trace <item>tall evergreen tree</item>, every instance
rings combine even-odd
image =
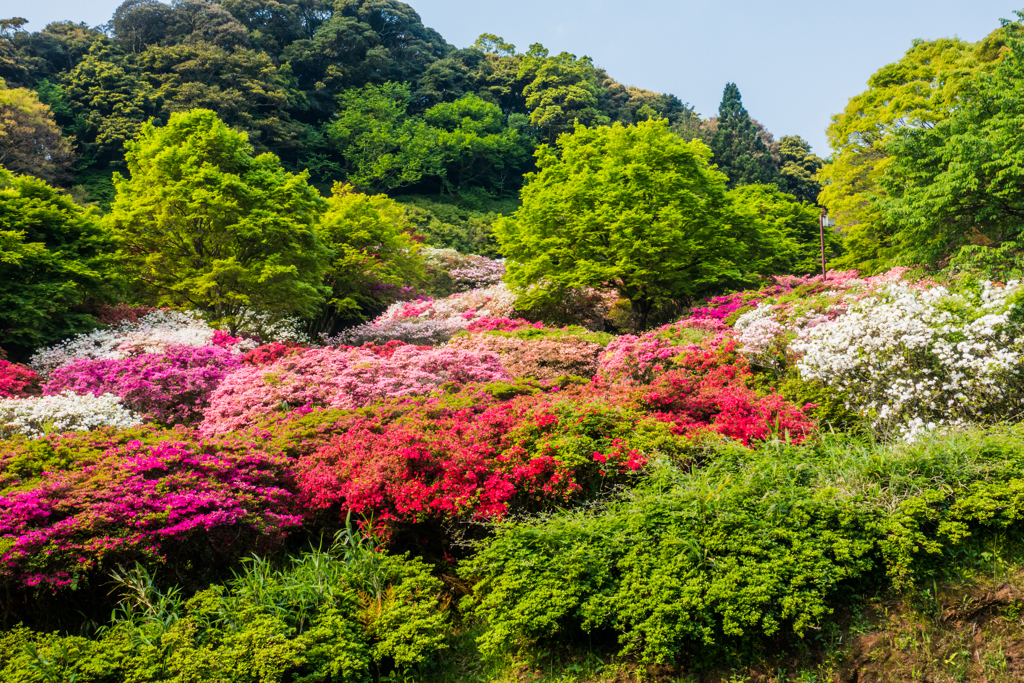
[[[772,183],[778,181],[778,169],[764,141],[759,138],[757,127],[742,104],[740,91],[735,83],[727,83],[720,106],[716,130],[711,142],[714,161],[718,167],[729,179],[728,188],[757,183]]]

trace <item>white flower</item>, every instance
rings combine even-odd
[[[78,395],[70,391],[58,395],[13,399],[0,399],[0,433],[6,437],[12,434],[21,434],[33,437],[43,436],[48,433],[59,433],[71,431],[86,431],[102,426],[112,426],[123,428],[139,425],[142,421],[139,416],[123,407],[119,397],[109,394],[99,396],[87,395]]]

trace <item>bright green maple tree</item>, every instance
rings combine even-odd
[[[521,294],[517,306],[529,307],[549,301],[573,287],[609,287],[630,301],[639,328],[644,328],[653,309],[663,302],[698,298],[723,283],[742,279],[750,237],[741,223],[734,225],[725,188],[727,177],[709,167],[710,151],[701,141],[684,142],[670,131],[667,119],[641,122],[635,126],[587,127],[578,125],[573,133],[559,136],[556,148],[544,145],[537,150],[538,173],[530,174],[521,193],[522,205],[511,218],[499,220],[494,226],[502,251],[509,259],[507,281]]]
[[[934,126],[900,130],[886,145],[892,159],[880,181],[885,196],[874,201],[900,261],[907,264],[940,264],[963,248],[1002,249],[1004,258],[1018,258],[1022,250],[1024,203],[1024,91],[1024,31],[1019,24],[1005,23],[1007,51],[992,73],[981,73],[961,90],[957,107]]]
[[[14,174],[0,167],[0,346],[17,358],[25,358],[33,348],[58,341],[72,335],[95,327],[95,319],[82,309],[81,305],[90,300],[114,300],[121,280],[116,256],[117,242],[103,227],[98,215],[77,205],[67,196],[35,177]]]
[[[130,179],[115,174],[116,196],[108,220],[121,238],[135,277],[150,297],[159,304],[200,310],[213,322],[228,326],[233,332],[253,313],[313,315],[327,294],[321,280],[330,252],[320,240],[316,227],[325,202],[307,182],[307,174],[286,173],[277,157],[268,153],[255,156],[246,134],[232,130],[211,111],[198,109],[173,116],[164,128],[147,123],[136,140],[125,145]]]

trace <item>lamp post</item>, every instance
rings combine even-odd
[[[828,217],[828,209],[823,206],[819,218],[820,240],[822,271],[823,283],[827,280],[827,276],[825,252],[824,228],[835,226],[835,221]]]

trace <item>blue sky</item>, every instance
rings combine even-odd
[[[841,111],[850,97],[862,91],[869,76],[880,67],[901,57],[914,38],[958,37],[978,41],[1024,5],[1020,0],[951,0],[860,0],[852,3],[829,0],[738,0],[719,2],[680,0],[634,0],[630,2],[551,0],[415,0],[411,3],[426,23],[459,48],[471,45],[480,33],[495,33],[523,50],[538,41],[554,53],[563,51],[589,56],[621,83],[674,94],[706,117],[715,114],[725,82],[737,82],[748,110],[777,137],[796,133],[810,141],[816,153],[828,154],[825,131],[832,115]],[[119,0],[38,0],[22,3],[4,0],[0,15],[26,17],[34,31],[55,20],[84,21],[92,25],[108,21]]]

